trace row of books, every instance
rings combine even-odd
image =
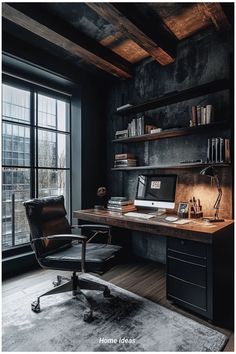
[[[210,138],[208,139],[207,152],[207,162],[216,163],[229,163],[230,161],[230,139],[226,138],[219,137],[215,138]]]
[[[214,119],[214,108],[211,104],[204,106],[192,106],[192,118],[190,121],[190,126],[193,126],[204,125],[212,123]]]
[[[115,155],[114,166],[115,168],[124,167],[132,167],[137,166],[137,160],[134,154],[130,153],[125,153],[123,154],[117,154]]]
[[[128,135],[129,137],[136,136],[144,135],[145,133],[145,126],[144,121],[144,117],[143,115],[137,118],[133,118],[131,122],[128,125]]]
[[[111,211],[124,213],[137,210],[133,203],[133,201],[129,200],[125,197],[111,197],[108,202],[107,207],[108,210]]]

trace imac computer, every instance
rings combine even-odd
[[[166,209],[174,209],[175,205],[175,199],[176,187],[177,175],[139,175],[137,187],[136,198],[134,202],[135,206],[137,206],[156,209],[156,215],[161,215],[166,213]]]

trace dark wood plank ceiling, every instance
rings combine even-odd
[[[231,27],[225,12],[225,4],[213,3],[120,3],[58,3],[2,3],[3,29],[3,35],[10,28],[11,35],[15,33],[16,37],[23,33],[27,42],[35,45],[37,37],[39,45],[49,52],[54,53],[56,47],[59,56],[74,65],[86,68],[89,65],[113,75],[126,79],[132,77],[132,66],[138,64],[147,57],[152,58],[162,65],[168,65],[176,59],[176,47],[180,41],[208,28],[218,31],[227,31]]]

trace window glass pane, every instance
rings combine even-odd
[[[38,172],[38,184],[39,188],[38,191],[39,197],[54,196],[60,195],[64,195],[66,203],[66,207],[68,214],[69,212],[69,206],[70,184],[70,175],[69,170],[49,170],[39,169]]]
[[[19,122],[30,123],[30,91],[28,91],[20,89],[7,85],[3,84],[2,88],[3,104],[2,106],[3,118]]]
[[[69,103],[67,102],[42,95],[38,95],[38,125],[42,127],[64,131],[69,131]]]
[[[66,168],[70,166],[69,153],[70,149],[69,142],[69,136],[65,134],[51,132],[51,131],[42,130],[38,129],[38,163],[39,167],[53,167]]]
[[[63,131],[67,131],[67,133],[70,129],[69,109],[69,103],[58,100],[57,101],[57,110],[58,126],[58,130]]]
[[[15,125],[10,123],[3,123],[2,128],[2,155],[3,165],[30,166],[30,128],[22,126]]]
[[[56,112],[56,100],[52,98],[46,96],[40,95],[38,95],[38,125],[53,129],[57,129]]]
[[[3,249],[29,242],[29,229],[25,214],[25,211],[22,202],[30,198],[30,170],[22,168],[3,168],[2,183],[2,241]]]

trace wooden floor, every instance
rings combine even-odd
[[[179,307],[174,305],[166,299],[165,270],[165,266],[154,262],[141,260],[132,260],[124,264],[116,266],[104,275],[102,277],[103,279],[137,294],[172,310],[182,314],[199,322],[204,324],[209,327],[216,329],[229,337],[229,340],[224,350],[230,352],[234,352],[234,336],[233,332],[225,328],[213,326],[202,318],[185,311]],[[27,287],[27,283],[31,285],[35,284],[39,284],[42,279],[45,280],[50,279],[54,280],[55,275],[61,272],[38,269],[3,281],[3,285],[2,289],[3,293],[3,297],[14,291],[17,293],[21,289]]]

